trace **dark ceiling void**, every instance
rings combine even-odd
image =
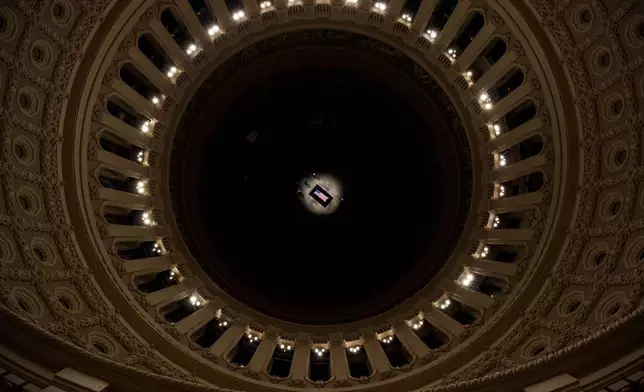
[[[383,61],[360,51],[307,45],[295,51],[273,52],[270,56],[236,68],[225,81],[242,80],[237,87],[219,86],[191,106],[199,120],[184,123],[197,137],[190,137],[185,147],[173,152],[174,172],[171,187],[175,195],[177,214],[191,251],[215,281],[237,299],[266,314],[291,321],[313,324],[330,324],[350,321],[375,314],[407,298],[424,285],[440,269],[459,235],[467,212],[470,178],[461,172],[460,156],[441,113],[419,87],[401,88],[412,81]],[[342,204],[330,215],[313,215],[299,200],[297,181],[314,173],[332,175],[343,185]]]

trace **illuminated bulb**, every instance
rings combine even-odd
[[[432,40],[436,38],[437,38],[438,32],[434,30],[428,30],[427,33]]]
[[[150,122],[151,121],[147,120],[141,125],[141,131],[144,133],[148,133],[150,129]]]
[[[194,304],[197,302],[197,297],[194,295],[193,294],[190,298],[190,302]]]
[[[485,110],[491,110],[493,106],[492,103],[489,102],[485,104],[484,107]]]
[[[289,351],[293,348],[289,345],[288,344],[286,348],[287,350],[288,351]]]
[[[224,321],[223,324],[223,326],[227,326],[228,325],[227,321]]]
[[[177,73],[178,69],[174,66],[173,65],[170,69],[170,72],[174,73],[172,74]]]
[[[155,105],[159,103],[160,101],[158,97],[154,96],[151,100],[154,105],[155,103]]]
[[[358,0],[346,0],[345,3],[348,4],[353,5],[357,4]]]
[[[466,74],[468,77],[472,77],[473,75],[472,71],[467,71]]]
[[[281,344],[280,347],[281,349],[285,349],[285,345],[283,344]]]
[[[220,32],[220,27],[218,25],[214,25],[208,29],[208,34],[211,36],[213,36],[219,32]]]
[[[251,339],[254,337],[250,334],[248,334],[248,338]]]
[[[234,21],[239,21],[245,17],[245,12],[241,10],[236,12],[232,15]]]
[[[402,19],[408,22],[411,22],[412,20],[412,18],[410,14],[403,14],[402,17]]]
[[[386,3],[382,2],[378,2],[374,4],[374,6],[377,10],[381,11],[385,11],[387,7]]]
[[[260,4],[260,8],[263,9],[270,7],[273,4],[269,1],[265,1],[261,3]]]
[[[480,94],[480,98],[479,96],[480,101],[487,101],[489,99],[489,95],[487,93],[484,93]]]
[[[198,301],[195,303],[195,306],[200,306],[201,303]]]

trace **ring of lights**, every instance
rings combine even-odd
[[[440,382],[428,391],[475,386],[538,368],[547,373],[543,365],[572,351],[566,342],[574,342],[575,347],[594,342],[609,329],[614,329],[639,316],[643,291],[627,274],[611,276],[599,281],[583,267],[586,250],[603,243],[609,251],[598,264],[611,274],[619,265],[618,252],[642,226],[636,219],[623,227],[618,222],[636,216],[640,208],[636,187],[617,188],[627,180],[642,178],[641,170],[626,158],[630,168],[622,177],[604,180],[598,146],[623,130],[628,133],[642,124],[635,98],[640,91],[628,86],[620,92],[590,82],[599,76],[589,73],[578,52],[597,45],[590,39],[577,47],[563,23],[544,23],[544,32],[535,19],[563,20],[563,13],[546,2],[534,2],[533,8],[490,1],[469,5],[486,12],[501,34],[507,34],[519,65],[529,72],[528,83],[542,91],[534,97],[542,108],[546,171],[543,202],[529,246],[529,264],[519,264],[517,279],[510,281],[511,292],[502,303],[496,300],[485,323],[453,336],[448,347],[402,370],[381,373],[366,383],[333,384],[345,388],[383,388],[393,383],[400,390]],[[104,211],[104,195],[94,178],[100,153],[92,133],[98,130],[103,111],[101,99],[119,88],[112,60],[123,61],[122,53],[131,50],[131,32],[154,26],[155,10],[147,12],[153,2],[116,2],[98,1],[72,13],[81,20],[68,43],[57,40],[64,50],[55,66],[58,79],[50,87],[53,101],[41,94],[48,82],[28,74],[26,84],[34,84],[45,120],[24,115],[13,102],[1,118],[15,128],[24,128],[43,137],[40,160],[45,174],[31,174],[16,166],[8,165],[12,178],[3,177],[3,189],[8,208],[6,223],[20,228],[12,234],[23,240],[17,246],[6,240],[12,263],[2,264],[3,311],[21,315],[17,325],[37,317],[56,317],[56,322],[38,322],[44,336],[84,358],[112,357],[125,365],[106,362],[106,368],[126,371],[125,366],[143,365],[132,374],[152,373],[202,383],[185,370],[221,386],[248,390],[292,388],[282,382],[272,383],[259,375],[230,368],[220,358],[204,359],[179,330],[154,319],[158,309],[128,285],[134,276],[115,256],[108,240],[111,229],[95,211]],[[283,30],[319,27],[352,30],[400,48],[426,67],[439,83],[444,83],[460,115],[471,113],[470,138],[482,174],[477,195],[489,206],[498,196],[498,152],[505,148],[501,140],[491,140],[484,111],[467,84],[441,51],[387,15],[366,8],[346,14],[346,21],[334,19],[332,11],[345,8],[334,0],[331,5],[305,2],[302,13],[280,14],[280,26],[270,23],[271,14],[240,23],[237,33],[218,37],[203,56],[199,52],[181,66],[186,76],[178,75],[158,115],[152,140],[143,157],[153,165],[145,172],[151,197],[144,205],[165,211],[155,216],[154,238],[170,238],[174,233],[165,197],[158,198],[166,149],[162,124],[174,130],[171,122],[199,83],[201,67],[211,66],[251,42]],[[22,272],[15,253],[30,262],[21,230],[43,231],[54,238],[66,271],[57,275],[42,273],[32,276]],[[235,322],[265,335],[288,336],[308,329],[304,326],[282,325],[242,309],[233,299],[206,298],[232,315]],[[209,283],[178,242],[177,249],[166,247],[168,264],[180,266],[190,292],[197,289],[207,298]],[[408,314],[393,312],[379,320],[364,322],[375,329],[339,336],[332,331],[306,332],[340,345],[348,338],[359,341],[382,331],[388,339],[392,324],[407,321]],[[585,302],[574,313],[570,324],[545,319],[561,298],[582,291]],[[41,281],[70,275],[70,282],[64,291],[74,312],[65,311],[54,301],[36,302],[48,297]],[[637,61],[627,60],[631,50],[614,41],[628,82],[637,76]],[[101,16],[105,17],[102,34],[86,49],[90,55],[81,60],[81,49]],[[623,201],[608,219],[596,210],[610,194]],[[494,225],[495,217],[480,207],[471,223],[475,226]],[[612,9],[618,21],[634,10],[635,1],[627,1]],[[37,295],[28,284],[13,297],[5,282],[35,282]],[[16,93],[21,85],[12,73],[7,101],[20,103]],[[42,24],[23,2],[18,2],[11,15],[21,13]],[[62,159],[56,149],[63,141],[48,138],[58,126],[64,136]],[[86,324],[97,320],[107,331],[87,333]],[[580,165],[578,197],[562,201],[564,191],[574,193]],[[613,110],[589,110],[593,102],[610,103]],[[80,94],[62,96],[70,79]],[[13,201],[17,189],[28,191],[29,199]],[[537,361],[520,357],[544,352],[549,354]],[[619,38],[621,30],[607,28],[609,39]],[[607,6],[594,4],[600,11],[595,18],[608,14]],[[579,160],[575,152],[577,138],[583,136]],[[530,342],[549,342],[553,347],[531,347]],[[617,94],[626,98],[617,106],[609,98]],[[449,281],[437,283],[437,289],[458,278],[448,271]],[[487,231],[474,231],[474,243]],[[470,255],[453,263],[467,265]],[[579,118],[572,117],[576,106],[581,109]],[[34,188],[21,182],[41,182]],[[313,385],[304,382],[293,385],[299,388]],[[165,359],[149,349],[151,343]],[[60,190],[60,179],[64,179],[64,195]],[[39,218],[46,213],[54,222]],[[596,304],[604,307],[597,317]],[[614,235],[615,242],[600,237]],[[561,64],[567,71],[553,69]]]

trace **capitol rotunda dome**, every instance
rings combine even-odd
[[[320,390],[392,392],[485,391],[644,391],[644,2],[633,0],[0,0],[0,163],[0,384],[2,391],[307,391]]]

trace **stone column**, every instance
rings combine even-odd
[[[438,0],[423,0],[413,20],[411,25],[411,29],[415,34],[410,34],[409,37],[415,39],[417,35],[422,34],[432,15],[437,4]]]
[[[529,193],[523,194],[515,196],[505,197],[499,199],[491,200],[490,205],[490,209],[494,211],[512,210],[516,210],[528,206],[535,206],[540,204],[543,197],[543,192],[531,192]]]
[[[335,333],[330,335],[330,353],[332,372],[333,377],[337,380],[345,380],[349,378],[349,369],[348,360],[346,354],[346,350],[343,345],[342,333]]]
[[[436,49],[442,52],[446,50],[449,44],[451,43],[458,33],[468,14],[468,11],[472,0],[459,0],[458,4],[449,18],[446,24],[434,42]]]
[[[210,353],[218,357],[225,359],[225,358],[244,336],[249,321],[245,316],[241,315],[237,320],[233,321],[229,327],[216,341],[210,348]]]
[[[374,370],[374,371],[382,373],[390,370],[391,366],[389,361],[380,343],[376,338],[374,331],[370,328],[366,328],[360,330],[364,340],[364,349]]]
[[[160,70],[140,51],[136,45],[134,45],[129,49],[128,54],[133,63],[136,65],[137,69],[145,75],[151,83],[167,96],[172,91],[173,83],[168,79],[164,73]]]
[[[131,160],[123,158],[117,155],[98,149],[97,156],[97,161],[110,165],[114,166],[122,170],[123,173],[133,173],[138,177],[149,178],[149,171],[147,167],[140,164]]]
[[[165,52],[172,60],[173,62],[185,72],[189,73],[191,67],[190,64],[190,59],[184,50],[187,48],[181,48],[172,37],[161,23],[159,20],[153,18],[149,24],[154,36]]]
[[[126,273],[143,272],[149,270],[156,270],[163,267],[170,267],[173,263],[171,257],[167,254],[159,256],[133,260],[129,260],[123,261],[123,267]]]
[[[542,123],[541,118],[538,116],[526,122],[514,129],[508,131],[504,130],[505,133],[503,133],[495,139],[491,140],[490,145],[490,150],[500,150],[505,149],[517,144],[531,136],[538,130],[542,128]]]
[[[478,96],[483,91],[492,86],[504,76],[506,71],[518,59],[513,51],[507,51],[504,55],[475,82],[470,89]]]
[[[517,162],[513,162],[504,167],[495,168],[494,173],[494,181],[499,182],[504,182],[512,179],[517,178],[535,171],[540,167],[546,165],[546,160],[545,155],[541,154]]]
[[[295,343],[295,349],[292,362],[292,370],[291,377],[295,380],[305,380],[308,375],[309,359],[311,348],[311,338],[309,334],[298,334],[297,340]]]
[[[208,0],[210,7],[220,26],[227,36],[231,39],[233,43],[237,42],[239,38],[236,28],[235,24],[232,19],[230,12],[225,2],[221,0]]]
[[[387,7],[383,29],[383,30],[387,32],[391,32],[402,11],[403,5],[403,0],[390,0]]]
[[[455,294],[461,302],[474,308],[481,308],[485,309],[490,308],[494,303],[495,300],[484,294],[465,287],[459,285],[453,281],[449,281],[449,283],[445,284],[444,289],[449,292]]]
[[[358,6],[358,14],[356,19],[358,23],[363,24],[367,23],[370,14],[374,3],[374,0],[360,0]]]
[[[114,202],[122,205],[142,207],[146,207],[146,201],[148,200],[148,196],[141,195],[109,188],[100,187],[99,192],[99,199]]]
[[[436,325],[440,327],[439,329],[445,330],[449,333],[454,336],[458,336],[464,332],[464,326],[449,316],[438,309],[431,305],[429,305],[424,307],[424,316],[431,324]]]
[[[145,147],[145,149],[150,150],[153,142],[152,138],[150,134],[145,134],[139,129],[133,127],[125,123],[117,118],[106,112],[104,112],[100,121],[100,123],[109,128],[110,132],[121,137],[132,144],[142,147]]]
[[[279,336],[279,329],[269,326],[264,334],[263,338],[255,352],[248,366],[249,370],[259,373],[263,371],[271,357],[276,346],[276,342]]]
[[[175,327],[178,332],[183,335],[188,333],[196,327],[204,324],[208,322],[214,318],[216,310],[211,307],[209,303],[207,304],[191,314],[176,324]]]
[[[163,235],[163,231],[160,227],[156,226],[152,227],[144,226],[139,226],[117,225],[109,224],[107,236],[112,237],[130,237],[139,238],[160,237]]]
[[[182,283],[165,288],[164,289],[148,294],[145,297],[147,301],[150,306],[155,306],[163,303],[167,303],[173,300],[178,300],[183,297],[187,296],[190,291],[191,290]]]
[[[188,1],[182,0],[175,0],[175,3],[179,11],[181,19],[185,22],[187,28],[195,40],[197,45],[201,47],[209,59],[215,56],[215,49],[212,44],[212,41],[207,34],[206,29],[201,24],[196,14],[190,5]]]
[[[459,72],[465,73],[477,57],[478,57],[488,44],[490,39],[496,28],[489,20],[461,54],[460,53],[454,65]]]
[[[526,79],[521,86],[515,89],[502,99],[494,104],[492,109],[485,112],[490,122],[495,121],[504,116],[513,109],[516,105],[520,101],[530,93],[532,92],[532,88]],[[527,79],[528,75],[525,75]]]
[[[533,230],[529,229],[494,229],[488,231],[487,239],[494,241],[527,241],[531,239],[533,235]]]
[[[413,357],[418,358],[422,358],[430,354],[430,350],[429,349],[416,333],[415,333],[405,321],[401,321],[394,326],[394,328],[396,335],[406,349],[409,350]]]
[[[128,85],[118,78],[115,78],[112,83],[112,87],[118,94],[121,98],[138,112],[151,119],[157,118],[159,110],[148,98],[144,97]]]

